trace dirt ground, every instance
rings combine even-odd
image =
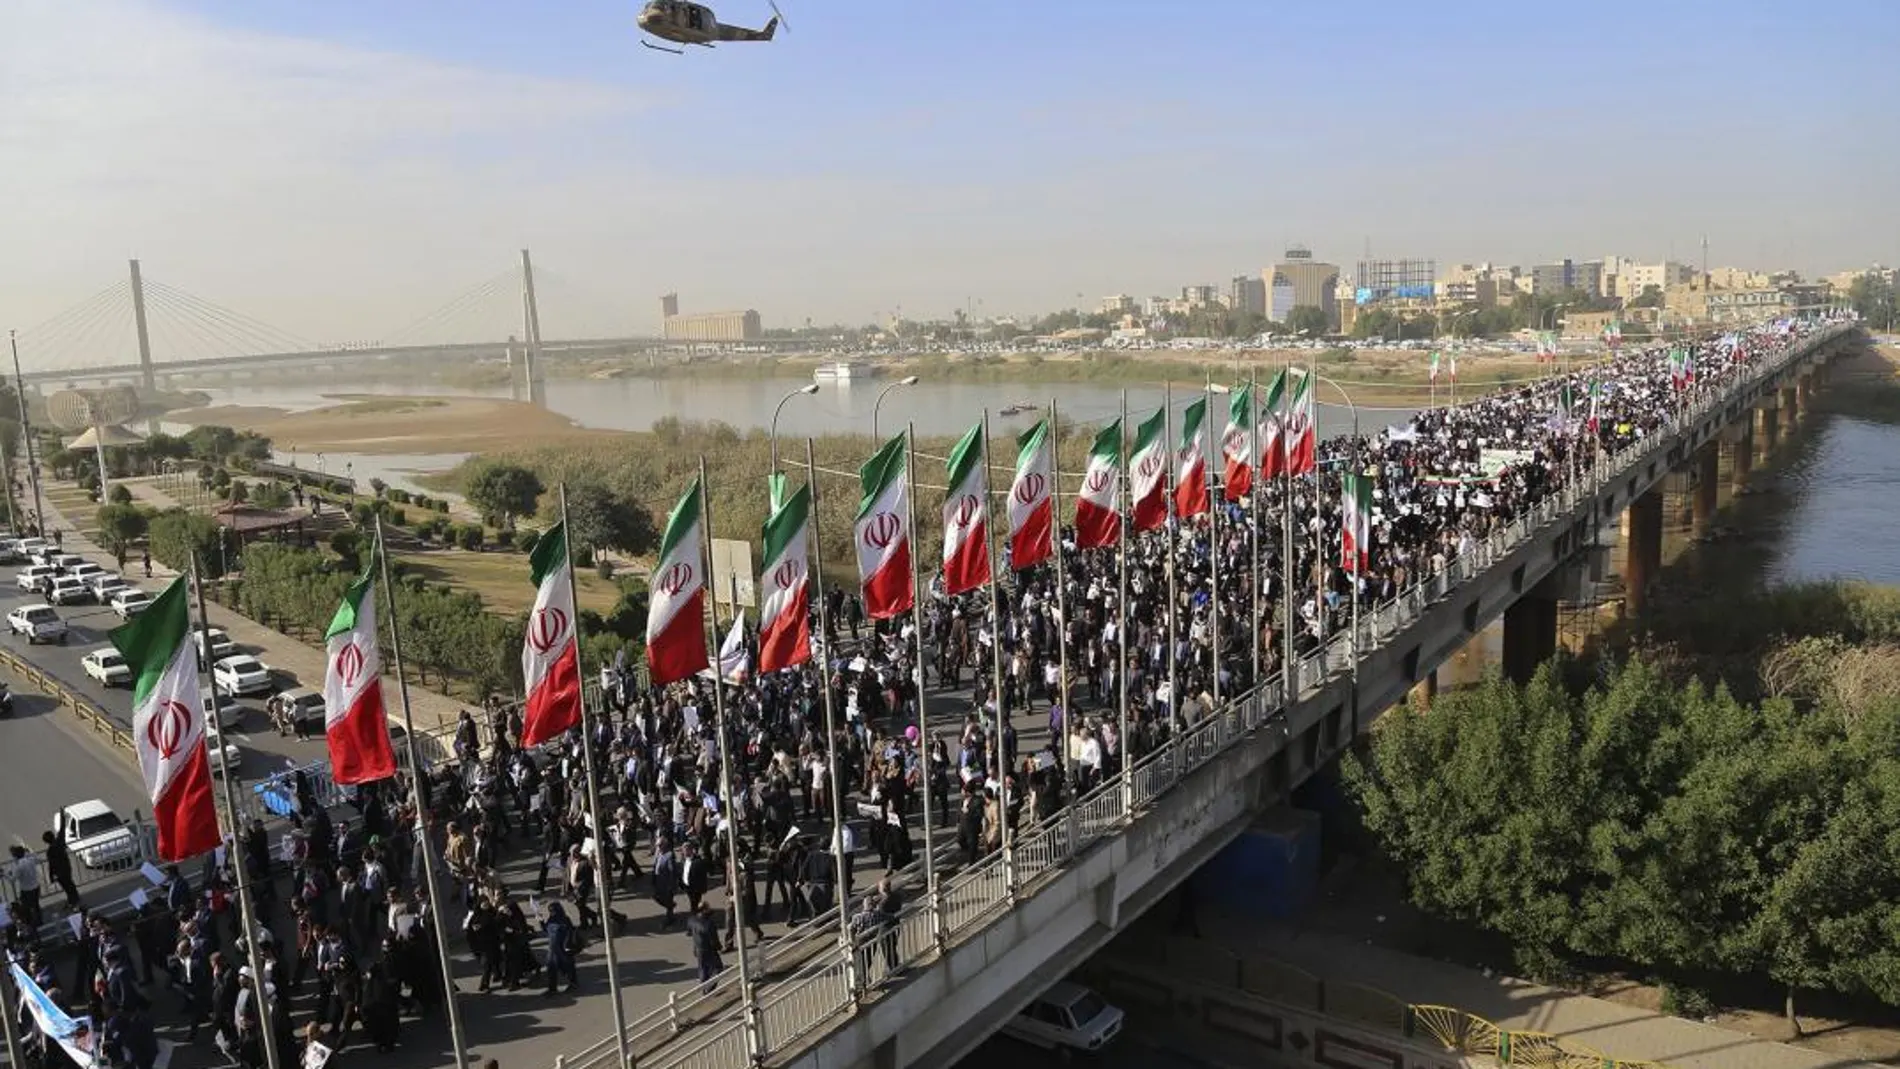
[[[375,398],[341,394],[333,406],[301,412],[254,406],[214,406],[173,412],[168,419],[195,425],[222,425],[264,434],[277,442],[295,442],[300,450],[385,454],[480,453],[505,447],[596,440],[617,433],[580,427],[568,418],[530,404],[497,399],[456,397]]]

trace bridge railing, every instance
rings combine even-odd
[[[1280,718],[1287,708],[1353,664],[1355,635],[1349,627],[1291,666],[1290,681],[1277,676],[1238,696],[1045,821],[1022,826],[1007,855],[997,852],[940,883],[940,903],[915,902],[897,918],[900,968],[913,968],[987,926],[987,918],[1033,891],[1033,885],[1100,841],[1125,829],[1166,792],[1268,722]],[[697,1022],[658,1011],[627,1029],[628,1041],[692,1029],[686,1039],[641,1056],[642,1069],[717,1069],[764,1062],[858,1005],[869,992],[873,958],[882,954],[881,946],[834,947],[818,951],[796,975],[776,984],[755,986],[756,1015],[730,1005]],[[1835,327],[1801,339],[1782,354],[1732,381],[1725,391],[1692,396],[1650,433],[1614,453],[1598,453],[1549,494],[1388,601],[1372,605],[1358,636],[1362,654],[1401,634],[1443,596],[1507,556],[1541,530],[1669,446],[1683,428],[1847,328]],[[612,1035],[562,1062],[567,1069],[596,1069],[619,1061]],[[1122,792],[1120,775],[1132,777],[1127,797]]]

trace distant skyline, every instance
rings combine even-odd
[[[1296,242],[1346,269],[1365,255],[1511,264],[1612,254],[1699,263],[1705,233],[1712,263],[1822,274],[1900,257],[1900,136],[1891,102],[1900,98],[1900,6],[1881,0],[1798,6],[1610,0],[1581,11],[1474,0],[1451,7],[1362,1],[1349,12],[1219,0],[1174,8],[1129,0],[1034,5],[981,0],[902,6],[852,0],[782,3],[791,29],[774,42],[668,56],[639,47],[635,3],[582,0],[539,6],[488,0],[11,0],[0,8],[0,202],[0,325],[29,330],[121,280],[130,256],[154,279],[318,343],[382,339],[533,253],[543,278],[543,333],[550,338],[655,330],[660,293],[678,291],[685,312],[756,307],[769,327],[979,310],[1022,315],[1256,273]],[[500,337],[518,325],[518,304],[503,285],[472,305],[452,329]],[[719,0],[721,19],[757,26],[771,13],[763,0]],[[158,354],[193,355],[194,339],[174,323]]]

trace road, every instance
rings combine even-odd
[[[75,718],[49,698],[26,689],[22,680],[0,675],[15,691],[15,715],[0,723],[0,800],[0,844],[10,845],[19,840],[34,849],[40,848],[40,834],[51,827],[51,817],[62,804],[99,797],[127,817],[135,809],[149,809],[130,758],[96,742]]]

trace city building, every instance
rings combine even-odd
[[[1857,282],[1864,278],[1871,278],[1880,283],[1890,286],[1896,285],[1900,270],[1875,263],[1871,268],[1853,269],[1828,276],[1823,280],[1836,294],[1843,295],[1847,294]]]
[[[1693,282],[1696,272],[1690,265],[1667,260],[1653,263],[1642,263],[1626,258],[1612,256],[1603,258],[1601,272],[1601,296],[1630,300],[1641,296],[1651,285],[1660,290]]]
[[[1147,298],[1143,301],[1142,313],[1145,318],[1152,319],[1164,317],[1173,310],[1174,303],[1170,298],[1156,296]]]
[[[1180,301],[1186,311],[1196,310],[1220,303],[1219,288],[1213,285],[1190,285],[1182,288]]]
[[[1710,270],[1707,274],[1707,284],[1716,289],[1741,290],[1762,289],[1768,288],[1773,284],[1771,277],[1768,273],[1733,267],[1719,267]]]
[[[677,294],[668,294],[661,297],[663,336],[668,341],[708,342],[739,342],[761,340],[763,333],[759,313],[755,310],[713,312],[681,315]]]
[[[1339,280],[1339,268],[1335,265],[1314,260],[1310,250],[1302,246],[1295,246],[1286,250],[1283,261],[1262,273],[1268,297],[1268,317],[1275,322],[1284,322],[1294,308],[1311,306],[1325,310],[1330,328],[1339,329],[1339,311],[1334,290]]]
[[[1440,303],[1471,305],[1489,308],[1501,303],[1510,304],[1517,292],[1515,268],[1499,268],[1486,264],[1456,264],[1434,282],[1435,298]]]
[[[1098,308],[1099,314],[1109,317],[1114,317],[1135,312],[1139,306],[1137,300],[1131,296],[1117,294],[1103,298]]]
[[[1240,275],[1231,279],[1230,288],[1229,307],[1235,311],[1244,314],[1266,316],[1268,312],[1267,293],[1267,285],[1264,278],[1248,275]]]
[[[1532,266],[1530,274],[1533,295],[1554,295],[1573,290],[1592,298],[1603,296],[1602,278],[1604,264],[1600,261],[1576,261],[1565,259],[1560,261]]]
[[[1713,323],[1743,323],[1769,320],[1792,314],[1800,302],[1799,295],[1791,289],[1771,287],[1732,290],[1716,289],[1706,293],[1706,318]]]
[[[1610,323],[1626,321],[1621,311],[1604,311],[1594,312],[1571,309],[1563,312],[1562,325],[1562,336],[1567,339],[1586,339],[1601,338]]]
[[[1388,300],[1431,300],[1435,294],[1436,262],[1430,259],[1399,259],[1395,260],[1369,260],[1358,263],[1354,278],[1355,285],[1354,296],[1355,303],[1362,305]]]

